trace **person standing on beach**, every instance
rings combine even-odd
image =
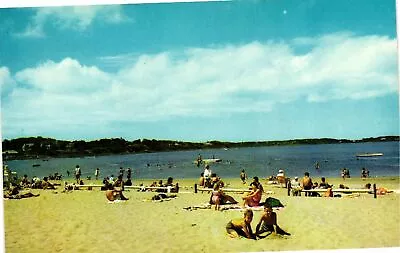
[[[202,157],[200,153],[197,158],[197,167],[199,167],[200,166],[202,162]]]
[[[98,180],[99,172],[99,168],[96,168],[95,173],[95,179]]]
[[[208,164],[205,167],[204,172],[205,186],[207,187],[211,187],[211,180],[212,172]]]
[[[127,171],[127,179],[130,180],[131,178],[131,172],[132,172],[131,168],[128,168]]]
[[[243,184],[246,184],[246,181],[248,177],[247,178],[247,174],[246,174],[244,169],[243,168],[240,174],[240,179],[241,179]]]
[[[77,183],[78,184],[79,184],[81,175],[81,169],[79,165],[76,165],[75,172],[75,176]]]

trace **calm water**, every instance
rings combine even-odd
[[[351,176],[359,177],[362,166],[368,168],[371,176],[399,176],[399,142],[386,142],[381,143],[333,144],[265,147],[203,150],[120,155],[76,158],[54,158],[47,161],[37,160],[23,160],[7,161],[8,166],[19,175],[26,174],[30,177],[35,176],[42,177],[57,172],[66,177],[68,169],[72,174],[76,165],[80,165],[84,177],[89,176],[93,177],[95,168],[100,167],[100,177],[108,176],[112,174],[117,175],[120,167],[132,167],[134,178],[145,178],[164,179],[170,176],[177,178],[197,178],[203,170],[203,167],[195,167],[194,161],[200,153],[203,158],[218,158],[223,159],[221,163],[211,165],[211,169],[223,178],[238,177],[240,170],[245,169],[249,177],[255,176],[264,177],[277,173],[278,169],[283,168],[288,176],[301,176],[306,170],[313,176],[339,177],[341,168],[345,167],[350,169]],[[371,153],[382,152],[385,156],[370,158],[355,158],[356,153]],[[316,170],[314,165],[317,160],[320,165],[320,169]],[[40,164],[40,167],[32,167],[33,164]]]

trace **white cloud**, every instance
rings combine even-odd
[[[67,58],[58,63],[52,61],[48,61],[35,68],[28,68],[21,71],[16,74],[16,80],[19,82],[24,83],[36,89],[42,90],[43,92],[60,93],[68,92],[72,94],[80,92],[94,92],[98,89],[104,89],[104,86],[110,85],[110,79],[109,74],[105,73],[94,67],[82,66],[78,61],[68,58]]]
[[[47,24],[51,24],[63,29],[71,29],[79,31],[82,31],[86,29],[92,24],[95,19],[99,19],[103,22],[110,23],[119,23],[131,20],[123,14],[121,6],[115,5],[111,5],[109,6],[77,6],[55,7],[48,7],[38,8],[30,23],[22,32],[15,34],[20,37],[43,37],[45,34],[44,29]]]
[[[132,122],[139,121],[153,121],[179,116],[215,116],[238,113],[259,112],[268,112],[275,109],[279,104],[301,99],[314,103],[333,100],[352,99],[364,99],[398,92],[396,60],[397,52],[395,39],[382,36],[357,36],[343,33],[313,38],[301,38],[302,45],[311,44],[308,51],[302,54],[295,54],[299,40],[276,43],[272,41],[265,43],[255,42],[239,46],[230,45],[225,47],[188,49],[183,52],[166,52],[153,55],[143,55],[136,57],[134,64],[129,64],[112,73],[106,72],[95,66],[86,66],[73,59],[67,58],[59,62],[48,61],[37,66],[23,70],[10,77],[8,70],[0,69],[0,80],[16,80],[18,85],[8,97],[8,102],[2,105],[7,124],[8,130],[19,129],[28,121],[33,130],[60,127],[79,128],[80,124],[87,123],[96,130],[116,121]],[[114,62],[125,58],[122,56],[102,57],[102,61],[110,60]]]
[[[12,76],[11,77],[10,72],[8,68],[6,67],[0,67],[0,79],[1,97],[3,98],[10,94],[16,86],[16,83]]]

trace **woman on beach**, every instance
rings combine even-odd
[[[251,192],[246,195],[243,197],[242,198],[244,201],[243,206],[247,206],[252,207],[259,206],[262,196],[262,191],[259,186],[259,184],[252,184],[251,186],[252,188]]]
[[[229,222],[226,226],[226,230],[229,236],[233,238],[238,238],[242,236],[249,239],[256,239],[256,238],[252,231],[251,227],[251,223],[253,218],[253,214],[252,210],[248,209],[244,211],[244,217],[240,219],[234,219]]]
[[[220,183],[216,183],[214,186],[213,190],[210,197],[210,204],[215,204],[215,210],[219,210],[220,205],[223,204],[229,203],[234,204],[238,203],[234,198],[228,195],[227,195],[220,189],[221,185]]]

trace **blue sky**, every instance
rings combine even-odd
[[[0,66],[2,139],[8,139],[25,136],[40,136],[71,140],[122,137],[128,140],[147,138],[193,141],[221,140],[228,141],[277,140],[300,138],[320,138],[324,137],[358,139],[364,137],[399,134],[398,78],[395,1],[353,0],[253,1],[133,4],[0,9]]]

